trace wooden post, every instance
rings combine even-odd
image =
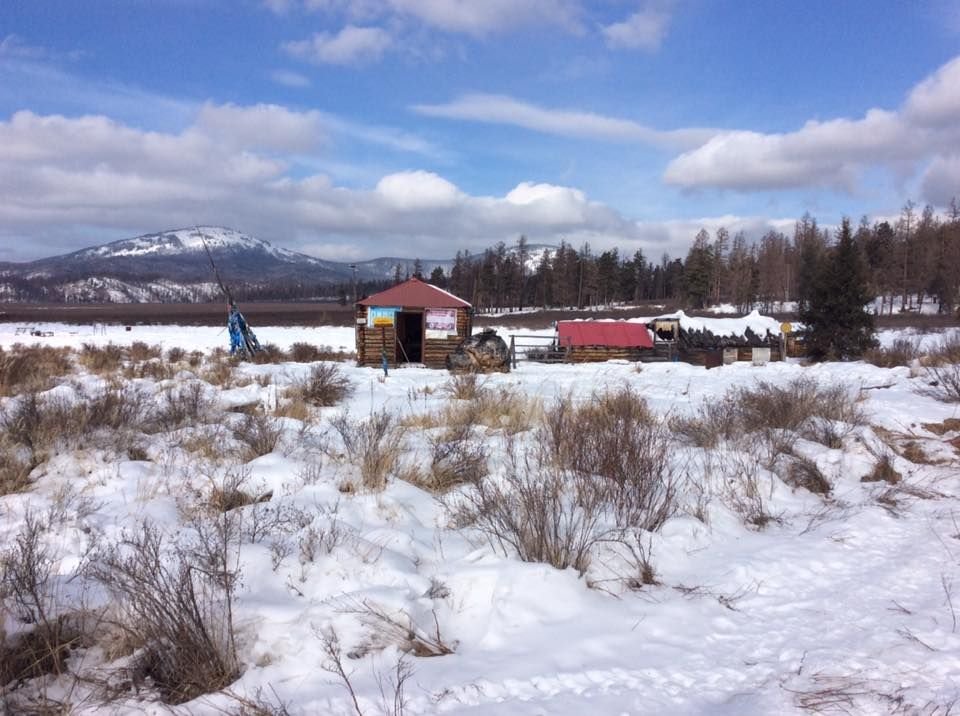
[[[510,361],[513,369],[517,368],[516,354],[515,347],[515,337],[511,334],[510,341],[510,346],[509,351],[510,357]]]

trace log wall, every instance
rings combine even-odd
[[[382,363],[381,351],[385,347],[389,366],[393,367],[397,365],[396,333],[394,327],[366,327],[367,307],[359,306],[356,312],[356,341],[357,363],[360,366],[380,367]],[[472,315],[469,309],[457,308],[457,336],[441,339],[427,338],[424,331],[422,346],[422,363],[429,368],[444,368],[447,355],[455,350],[461,341],[470,335],[472,330]],[[425,309],[405,306],[401,311],[407,313],[423,313]]]

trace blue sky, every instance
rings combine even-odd
[[[560,242],[682,255],[698,229],[724,226],[756,238],[770,227],[788,230],[806,210],[828,225],[846,215],[895,216],[907,199],[943,208],[960,189],[960,3],[882,1],[570,0],[3,0],[0,4],[0,260],[27,260],[109,240],[201,222],[231,226],[284,246],[327,258],[350,259],[399,254],[441,258],[526,235],[534,242]]]

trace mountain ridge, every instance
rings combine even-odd
[[[220,293],[207,256],[207,250],[228,287],[237,294],[259,298],[331,298],[337,290],[354,282],[377,285],[392,282],[398,269],[402,276],[411,274],[417,258],[381,257],[357,262],[343,262],[321,259],[276,245],[246,233],[222,226],[200,226],[156,232],[88,247],[64,254],[19,263],[9,262],[0,263],[0,301],[98,302],[113,303],[136,302],[191,302],[215,300]],[[439,265],[448,276],[455,259],[419,259],[424,275],[428,276]],[[538,255],[554,247],[535,245]]]

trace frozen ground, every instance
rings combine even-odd
[[[789,487],[771,472],[758,470],[765,508],[775,519],[761,528],[747,525],[725,496],[737,477],[725,458],[734,454],[674,444],[671,458],[681,478],[681,508],[659,531],[641,536],[650,551],[658,583],[631,590],[623,578],[630,569],[617,545],[599,545],[587,574],[521,561],[471,528],[456,529],[443,503],[392,473],[383,492],[341,491],[358,476],[356,461],[330,425],[344,411],[358,420],[384,410],[410,426],[400,443],[405,468],[429,463],[423,415],[437,415],[456,400],[443,390],[448,374],[421,368],[396,369],[384,380],[380,371],[344,366],[353,393],[341,406],[312,409],[306,418],[275,418],[284,431],[276,450],[244,462],[229,431],[252,405],[271,415],[283,404],[285,390],[310,372],[309,364],[240,365],[228,385],[203,387],[221,410],[205,427],[226,426],[225,455],[207,458],[186,448],[191,429],[135,436],[144,453],[134,460],[99,442],[63,451],[35,469],[30,491],[0,497],[0,544],[11,544],[29,508],[48,512],[69,485],[93,506],[54,523],[44,538],[57,555],[56,573],[66,580],[92,541],[117,541],[147,518],[173,535],[189,532],[183,523],[197,496],[241,464],[253,493],[273,492],[270,502],[240,509],[248,525],[265,508],[305,515],[307,522],[258,539],[243,539],[238,548],[242,579],[234,609],[242,674],[233,691],[250,695],[260,686],[296,714],[349,714],[357,712],[322,647],[322,635],[335,628],[346,651],[367,645],[362,657],[344,660],[363,714],[394,713],[389,676],[401,653],[358,605],[371,604],[454,648],[452,655],[406,658],[414,672],[405,689],[407,714],[786,714],[815,712],[949,714],[960,708],[960,469],[960,407],[920,393],[928,377],[921,368],[882,369],[863,363],[804,366],[791,362],[758,367],[738,363],[709,371],[684,364],[609,363],[574,366],[523,365],[511,374],[490,376],[484,388],[501,397],[550,402],[568,395],[578,404],[599,393],[629,385],[661,417],[692,415],[702,403],[720,403],[732,388],[756,386],[759,380],[783,387],[802,375],[824,386],[841,384],[859,398],[867,419],[831,447],[801,438],[796,447],[834,486],[828,497]],[[0,345],[36,340],[57,345],[139,341],[206,350],[226,344],[226,335],[210,328],[146,327],[94,335],[71,327],[45,326],[54,336],[30,340],[0,323]],[[234,713],[226,696],[203,697],[177,708],[150,704],[148,688],[120,694],[108,713]],[[287,346],[298,340],[352,350],[352,329],[256,328],[261,341]],[[504,472],[506,417],[502,424],[478,428],[495,478]],[[187,367],[170,379],[130,379],[151,401],[205,374]],[[64,677],[46,689],[72,702],[76,713],[102,713],[93,696]],[[344,534],[336,547],[307,561],[302,546],[307,528]],[[53,392],[72,398],[103,386],[103,379],[80,370]],[[70,665],[81,673],[110,667],[99,647],[76,652]],[[903,480],[898,484],[861,482],[884,453]],[[6,611],[4,628],[10,634],[27,628]],[[107,598],[95,589],[86,598],[96,607]],[[15,408],[17,398],[0,398],[4,411]],[[520,430],[517,440],[530,443],[535,432]],[[75,582],[63,582],[64,594],[79,591]]]

